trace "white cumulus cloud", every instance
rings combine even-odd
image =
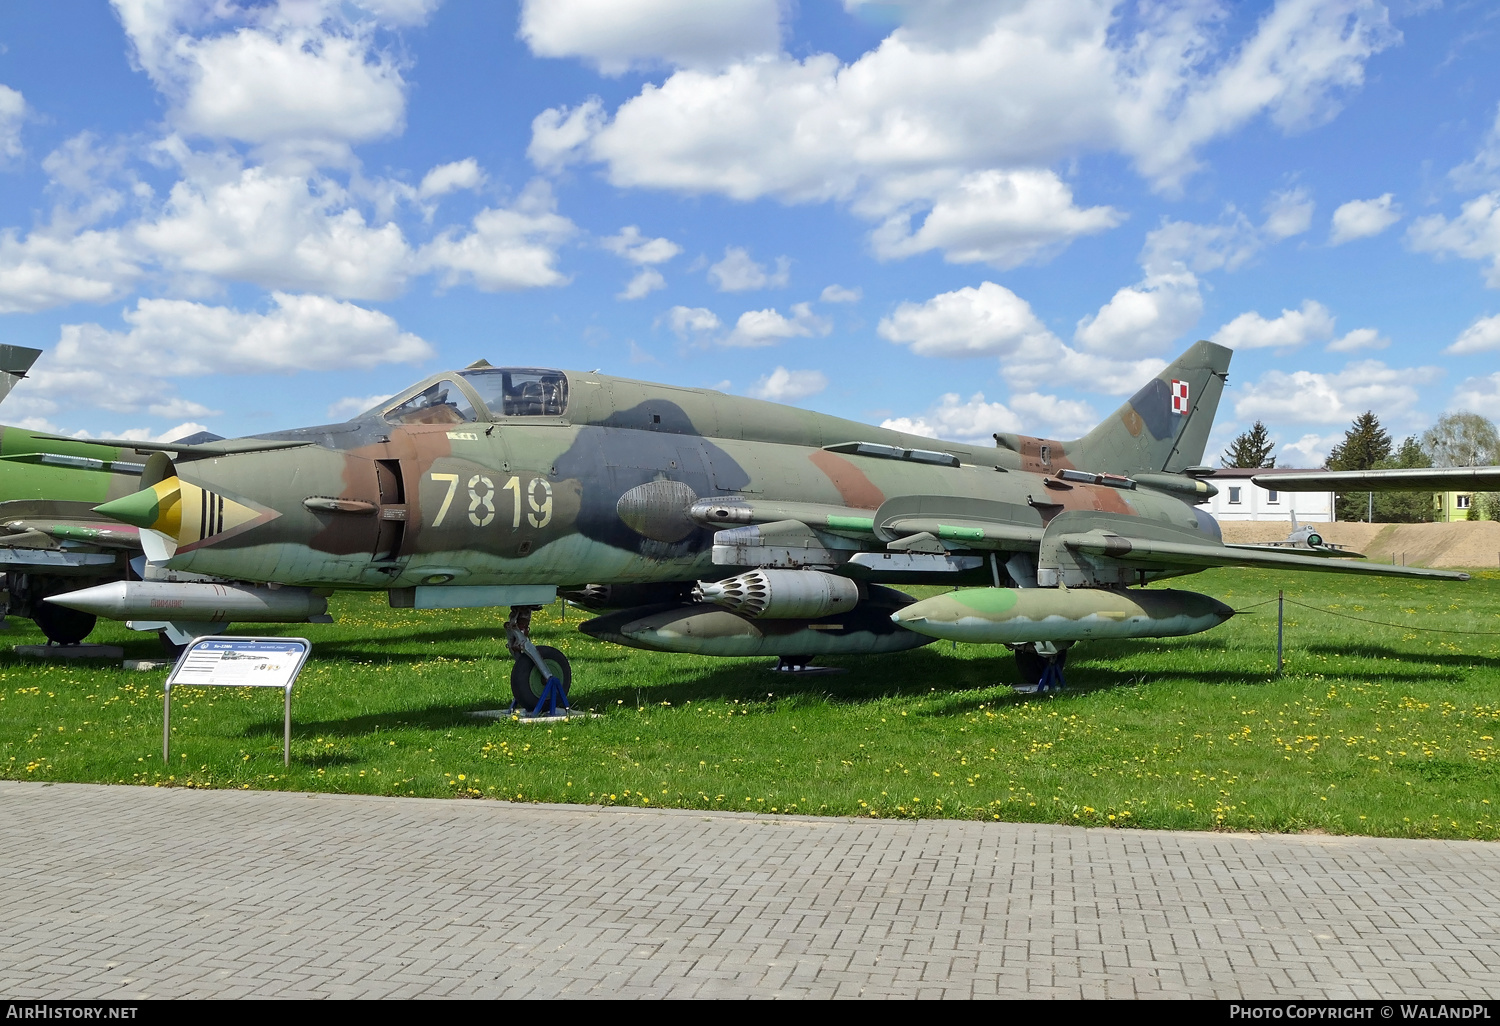
[[[487,208],[475,215],[470,232],[447,231],[423,247],[416,258],[419,268],[438,272],[444,287],[469,282],[482,291],[493,292],[562,285],[569,279],[555,268],[557,246],[577,231],[572,221],[556,212],[555,199],[545,182],[537,181],[528,186],[512,206]]]
[[[1380,334],[1375,328],[1358,328],[1350,331],[1340,338],[1330,341],[1325,348],[1330,352],[1350,353],[1365,350],[1381,350],[1389,347],[1390,339]]]
[[[976,392],[965,401],[958,392],[943,394],[933,406],[917,417],[890,418],[882,422],[882,427],[930,437],[965,441],[987,440],[997,432],[1019,433],[1065,438],[1083,435],[1098,419],[1087,403],[1034,392],[1013,395],[1009,404],[987,401],[982,392]]]
[[[1342,371],[1335,373],[1271,370],[1238,393],[1234,408],[1236,416],[1242,421],[1262,420],[1270,424],[1346,424],[1365,410],[1376,410],[1385,423],[1390,424],[1410,412],[1419,400],[1418,386],[1435,381],[1443,373],[1436,367],[1393,368],[1378,360],[1365,360],[1349,364]]]
[[[32,312],[75,302],[102,303],[122,297],[141,278],[143,271],[131,242],[117,230],[86,230],[74,234],[52,230],[38,230],[21,239],[14,229],[0,230],[0,313]]]
[[[1500,407],[1500,371],[1486,376],[1468,378],[1457,388],[1449,405],[1449,410],[1467,410],[1492,411]]]
[[[345,421],[382,404],[391,398],[391,394],[379,394],[362,397],[355,396],[342,398],[329,405],[325,414],[330,422],[340,422]]]
[[[678,305],[673,307],[660,319],[682,340],[696,339],[700,340],[719,330],[723,326],[718,316],[707,308]]]
[[[1336,246],[1359,239],[1378,235],[1399,220],[1403,215],[1390,192],[1374,199],[1350,201],[1339,206],[1333,214],[1329,243]]]
[[[431,346],[418,336],[402,331],[389,315],[327,297],[272,292],[273,308],[262,312],[167,299],[142,299],[123,315],[127,329],[111,331],[95,323],[63,325],[58,344],[46,353],[14,394],[23,413],[51,414],[64,407],[95,406],[120,413],[149,412],[163,416],[202,415],[214,412],[175,397],[169,379],[221,374],[285,373],[310,370],[365,369],[384,364],[421,361],[435,354]]]
[[[523,0],[519,34],[538,57],[582,57],[607,75],[617,75],[631,68],[661,63],[692,67],[717,67],[736,59],[776,51],[779,47],[781,6],[777,0],[569,0]]]
[[[773,372],[760,378],[749,390],[749,394],[755,397],[778,402],[793,402],[820,393],[826,389],[828,382],[826,375],[816,370],[790,370],[778,365]]]
[[[730,292],[750,291],[787,286],[789,278],[790,259],[784,256],[776,258],[776,271],[768,272],[765,266],[755,261],[744,247],[726,247],[724,258],[708,268],[708,275],[715,283],[719,291]]]
[[[417,189],[418,196],[424,199],[436,198],[458,190],[476,190],[484,184],[486,176],[474,158],[465,159],[436,166],[427,172]]]
[[[617,235],[605,237],[601,241],[606,250],[632,263],[639,265],[650,265],[662,263],[670,260],[682,251],[678,244],[666,238],[650,238],[643,235],[636,225],[625,226]]]
[[[1102,354],[1144,356],[1157,352],[1192,328],[1201,316],[1203,305],[1197,279],[1192,273],[1180,269],[1169,273],[1150,273],[1137,285],[1122,288],[1094,315],[1080,319],[1074,337],[1088,351]]]
[[[666,287],[666,280],[662,274],[653,267],[644,267],[628,282],[626,286],[615,298],[625,300],[636,300],[644,297],[652,292]]]
[[[1500,289],[1500,190],[1479,196],[1464,204],[1459,215],[1450,221],[1439,213],[1418,219],[1407,231],[1407,243],[1417,252],[1429,252],[1439,256],[1451,255],[1478,261],[1490,261],[1485,273],[1487,286]]]
[[[1342,431],[1328,434],[1306,433],[1294,441],[1280,442],[1279,447],[1278,465],[1285,468],[1320,468],[1325,464],[1332,449],[1343,441],[1344,437]]]
[[[783,315],[773,308],[743,312],[734,329],[721,341],[724,346],[753,348],[774,345],[791,338],[820,336],[827,335],[831,330],[831,324],[813,312],[809,303],[793,304],[790,317]]]
[[[10,159],[20,156],[22,151],[21,136],[21,128],[26,112],[26,106],[22,92],[0,84],[0,159]]]
[[[1262,229],[1272,240],[1280,240],[1306,232],[1310,228],[1315,205],[1305,188],[1300,187],[1275,193],[1266,204],[1267,218]]]
[[[170,103],[169,121],[184,133],[262,144],[338,149],[400,132],[404,124],[406,86],[397,59],[374,43],[372,20],[345,17],[335,5],[291,0],[265,5],[195,4],[156,0],[113,0],[135,60]],[[427,5],[383,3],[366,6],[368,12],[402,8],[411,14]]]
[[[1451,354],[1466,354],[1500,350],[1500,314],[1478,319],[1461,333],[1454,343],[1444,350]]]
[[[401,291],[411,270],[411,252],[401,230],[393,223],[370,225],[344,190],[331,180],[274,173],[259,166],[187,177],[174,184],[161,215],[134,226],[134,240],[170,270],[254,283],[263,287],[315,291],[350,298],[387,298]]]
[[[535,121],[531,155],[545,169],[576,160],[601,163],[613,185],[786,202],[839,201],[878,226],[876,245],[893,254],[939,247],[951,258],[1007,264],[1045,254],[1080,232],[1100,230],[1118,216],[1107,208],[1076,208],[1047,167],[1093,152],[1122,154],[1157,188],[1173,191],[1199,166],[1198,149],[1262,116],[1289,133],[1333,117],[1343,97],[1362,85],[1366,61],[1399,39],[1378,0],[1282,0],[1243,30],[1225,31],[1225,5],[1209,1],[1152,9],[1120,31],[1118,5],[1100,0],[1013,0],[1008,3],[899,5],[905,21],[865,55],[846,63],[830,53],[766,54],[711,70],[687,67],[648,85],[611,112],[597,99],[544,112]],[[1040,188],[1048,208],[1067,213],[1049,232],[1030,204],[1007,200],[1004,184]],[[1291,216],[1274,221],[1280,231],[1296,225]]]
[[[1454,168],[1449,176],[1458,187],[1476,190],[1500,186],[1500,106],[1497,106],[1496,117],[1481,143],[1473,159]]]
[[[820,295],[820,301],[824,303],[856,303],[863,297],[862,289],[858,287],[852,288],[846,288],[836,284],[832,284],[825,287]]]
[[[909,346],[916,355],[943,357],[998,356],[1003,376],[1015,386],[1029,391],[1044,385],[1071,384],[1091,390],[1119,394],[1132,392],[1147,378],[1156,375],[1165,364],[1157,359],[1132,360],[1075,350],[1063,344],[1036,316],[1027,302],[1008,289],[991,281],[942,294],[924,302],[905,302],[878,323],[877,333],[891,342]]]
[[[876,331],[888,341],[909,346],[917,355],[951,357],[1010,354],[1027,347],[1045,347],[1056,339],[1036,316],[1027,302],[1006,287],[986,281],[978,287],[967,287],[938,295],[924,303],[904,302],[891,314],[880,321]]]
[[[1078,237],[1116,227],[1125,216],[1108,206],[1076,207],[1071,190],[1054,172],[1029,170],[1007,172],[992,170],[970,174],[939,194],[915,232],[910,211],[893,215],[872,233],[871,240],[877,256],[888,260],[938,249],[949,263],[987,263],[1002,270],[1050,257]]]
[[[1198,273],[1223,269],[1231,271],[1239,269],[1264,247],[1264,237],[1242,213],[1230,206],[1217,224],[1202,224],[1164,219],[1160,227],[1148,233],[1141,257],[1141,262],[1147,273],[1169,273],[1183,269]]]
[[[1279,348],[1295,348],[1310,342],[1331,338],[1335,329],[1335,318],[1321,303],[1308,299],[1297,310],[1283,309],[1279,317],[1268,319],[1254,311],[1241,314],[1218,329],[1211,340],[1232,349]]]

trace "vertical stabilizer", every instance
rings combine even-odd
[[[42,351],[25,347],[6,345],[0,345],[0,400],[4,399],[18,382],[23,379]]]
[[[1090,471],[1128,474],[1150,471],[1177,473],[1202,463],[1207,441],[1226,380],[1232,350],[1207,341],[1199,341],[1137,392],[1128,401],[1084,437],[1065,446],[1068,458],[1075,467]]]

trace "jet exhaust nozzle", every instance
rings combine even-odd
[[[836,575],[810,570],[757,569],[716,582],[699,582],[694,589],[694,597],[700,601],[714,604],[732,612],[755,619],[813,619],[850,611],[860,602],[859,588],[856,582]]]
[[[307,588],[148,581],[118,581],[44,598],[47,602],[114,620],[296,623],[326,616],[327,599]]]
[[[1209,596],[1185,591],[1027,588],[980,588],[947,593],[912,604],[894,613],[891,620],[903,627],[929,637],[975,643],[1004,644],[1185,636],[1215,628],[1235,614],[1231,608]]]

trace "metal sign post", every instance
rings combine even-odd
[[[165,684],[163,740],[163,758],[166,763],[169,758],[171,693],[174,686],[278,687],[284,689],[284,765],[289,765],[292,686],[311,652],[310,642],[301,638],[276,638],[209,636],[193,640],[176,664]]]

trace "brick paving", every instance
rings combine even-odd
[[[882,997],[1500,997],[1500,845],[1472,842],[1138,831],[951,821],[900,822],[263,792],[200,791],[0,781],[0,997],[23,998],[254,997]]]

